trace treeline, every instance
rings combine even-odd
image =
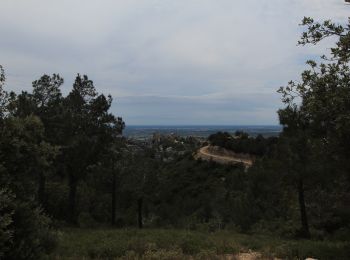
[[[208,139],[211,145],[222,147],[229,150],[233,151],[236,153],[240,153],[253,155],[258,156],[262,156],[266,155],[272,151],[273,147],[277,142],[277,137],[268,137],[266,138],[260,134],[254,138],[255,137],[251,137],[246,133],[241,131],[237,131],[234,135],[232,135],[226,132],[219,132],[215,134],[210,135]]]

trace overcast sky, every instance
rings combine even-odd
[[[320,20],[330,18],[344,23],[350,15],[350,6],[345,4],[343,0],[49,0],[0,0],[0,62],[6,70],[8,90],[30,90],[32,81],[44,74],[58,73],[66,79],[62,91],[67,94],[77,73],[86,74],[93,80],[98,91],[114,96],[113,113],[123,117],[128,125],[143,124],[223,124],[227,125],[250,124],[278,124],[276,111],[282,104],[276,90],[292,79],[298,79],[307,59],[317,57],[330,47],[330,43],[314,47],[300,47],[296,45],[302,29],[298,25],[304,16],[311,16]]]

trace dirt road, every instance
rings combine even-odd
[[[250,159],[246,159],[240,158],[236,155],[234,153],[230,154],[224,154],[226,155],[220,154],[215,152],[210,149],[212,147],[208,146],[206,146],[199,149],[195,157],[198,159],[199,157],[203,160],[210,160],[223,164],[228,164],[243,163],[246,167],[250,167],[253,163],[254,162]]]

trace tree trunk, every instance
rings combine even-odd
[[[113,169],[112,189],[112,204],[111,211],[112,209],[111,219],[111,223],[114,227],[115,223],[116,213],[116,174]]]
[[[143,227],[143,221],[142,217],[143,218],[142,214],[143,202],[143,198],[139,198],[138,201],[138,225],[139,229],[142,229]]]
[[[69,218],[69,222],[72,224],[76,224],[76,194],[78,181],[71,173],[69,176],[69,213],[68,211]]]
[[[310,234],[307,216],[305,203],[304,190],[303,182],[302,178],[299,178],[298,183],[298,196],[300,212],[301,220],[302,228],[301,226],[301,231],[300,235],[304,238],[310,238]]]
[[[45,176],[43,172],[40,172],[39,177],[38,195],[38,200],[44,210],[46,209],[46,198],[45,194],[46,186],[46,180]]]

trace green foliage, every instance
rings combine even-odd
[[[18,202],[15,209],[13,219],[14,232],[13,243],[6,256],[7,259],[36,259],[40,256],[53,250],[56,243],[56,237],[54,232],[49,227],[51,219],[44,215],[40,209],[36,207],[30,202]]]
[[[74,83],[72,90],[64,100],[65,110],[64,112],[65,124],[63,132],[64,137],[64,155],[62,159],[62,164],[68,176],[69,186],[69,214],[68,219],[71,223],[75,223],[77,215],[76,208],[76,200],[77,188],[80,181],[84,179],[91,168],[98,164],[118,136],[122,131],[124,127],[124,123],[121,118],[117,118],[108,112],[113,100],[110,96],[107,98],[103,95],[98,95],[91,80],[86,76],[81,77],[79,74]]]
[[[234,136],[233,136],[226,132],[219,132],[215,134],[210,135],[208,139],[211,144],[217,146],[225,148],[233,151],[237,153],[241,153],[260,156],[262,156],[272,153],[273,147],[277,142],[277,138],[275,137],[264,138],[261,134],[256,137],[249,137],[247,133],[237,131]]]
[[[288,160],[285,159],[289,179],[297,188],[303,235],[309,237],[309,220],[313,221],[313,225],[331,232],[344,225],[349,225],[348,221],[338,213],[346,208],[349,192],[347,183],[350,166],[348,160],[350,153],[349,138],[350,134],[349,129],[350,107],[349,103],[350,89],[349,65],[350,27],[335,24],[330,21],[319,23],[310,18],[304,18],[303,25],[307,26],[307,30],[302,36],[300,44],[316,44],[325,38],[332,36],[337,39],[336,45],[331,50],[332,59],[322,56],[323,62],[308,61],[310,68],[302,73],[300,82],[291,81],[286,87],[282,87],[279,91],[282,95],[283,101],[286,107],[278,111],[281,124],[284,126],[283,137]],[[322,220],[317,218],[317,214],[323,214]],[[328,202],[325,204],[321,203],[320,198]]]
[[[315,22],[313,18],[308,17],[304,17],[303,22],[302,20],[302,25],[307,27],[307,30],[303,34],[299,43],[299,44],[303,45],[308,44],[316,44],[328,37],[333,36],[337,37],[339,40],[335,47],[331,48],[332,58],[336,60],[341,63],[346,63],[349,61],[350,57],[349,49],[350,45],[350,29],[348,25],[342,26],[344,25],[334,23],[330,20],[327,20],[321,23]],[[350,19],[349,17],[348,23],[350,23]],[[326,58],[325,56],[322,57]]]
[[[0,64],[0,120],[3,118],[7,110],[8,100],[9,96],[8,94],[3,88],[6,79],[4,70],[2,66]]]
[[[54,231],[49,228],[50,219],[41,212],[43,211],[36,207],[33,202],[28,201],[26,202],[18,200],[7,190],[0,190],[0,197],[0,257],[6,259],[37,259],[41,256],[52,251],[56,245],[57,239]]]
[[[53,76],[51,77],[47,75],[43,75],[40,79],[35,81],[32,83],[33,87],[33,98],[36,103],[38,110],[42,110],[41,112],[45,112],[43,110],[49,107],[57,104],[61,98],[62,95],[60,90],[60,86],[63,84],[64,80],[57,74],[53,74]]]
[[[14,229],[10,226],[13,224],[14,204],[14,196],[7,191],[8,190],[2,189],[0,191],[0,245],[0,258],[3,258],[5,253],[9,251],[10,248],[13,241]]]
[[[16,198],[21,199],[27,199],[29,194],[35,194],[36,192],[35,186],[32,185],[37,179],[40,172],[46,171],[51,164],[58,152],[58,149],[43,140],[44,130],[43,124],[39,118],[35,116],[29,116],[24,118],[19,118],[11,117],[5,119],[3,126],[0,130],[1,134],[0,145],[1,145],[0,154],[0,159],[8,177],[5,181],[8,183],[12,191],[15,192]]]

